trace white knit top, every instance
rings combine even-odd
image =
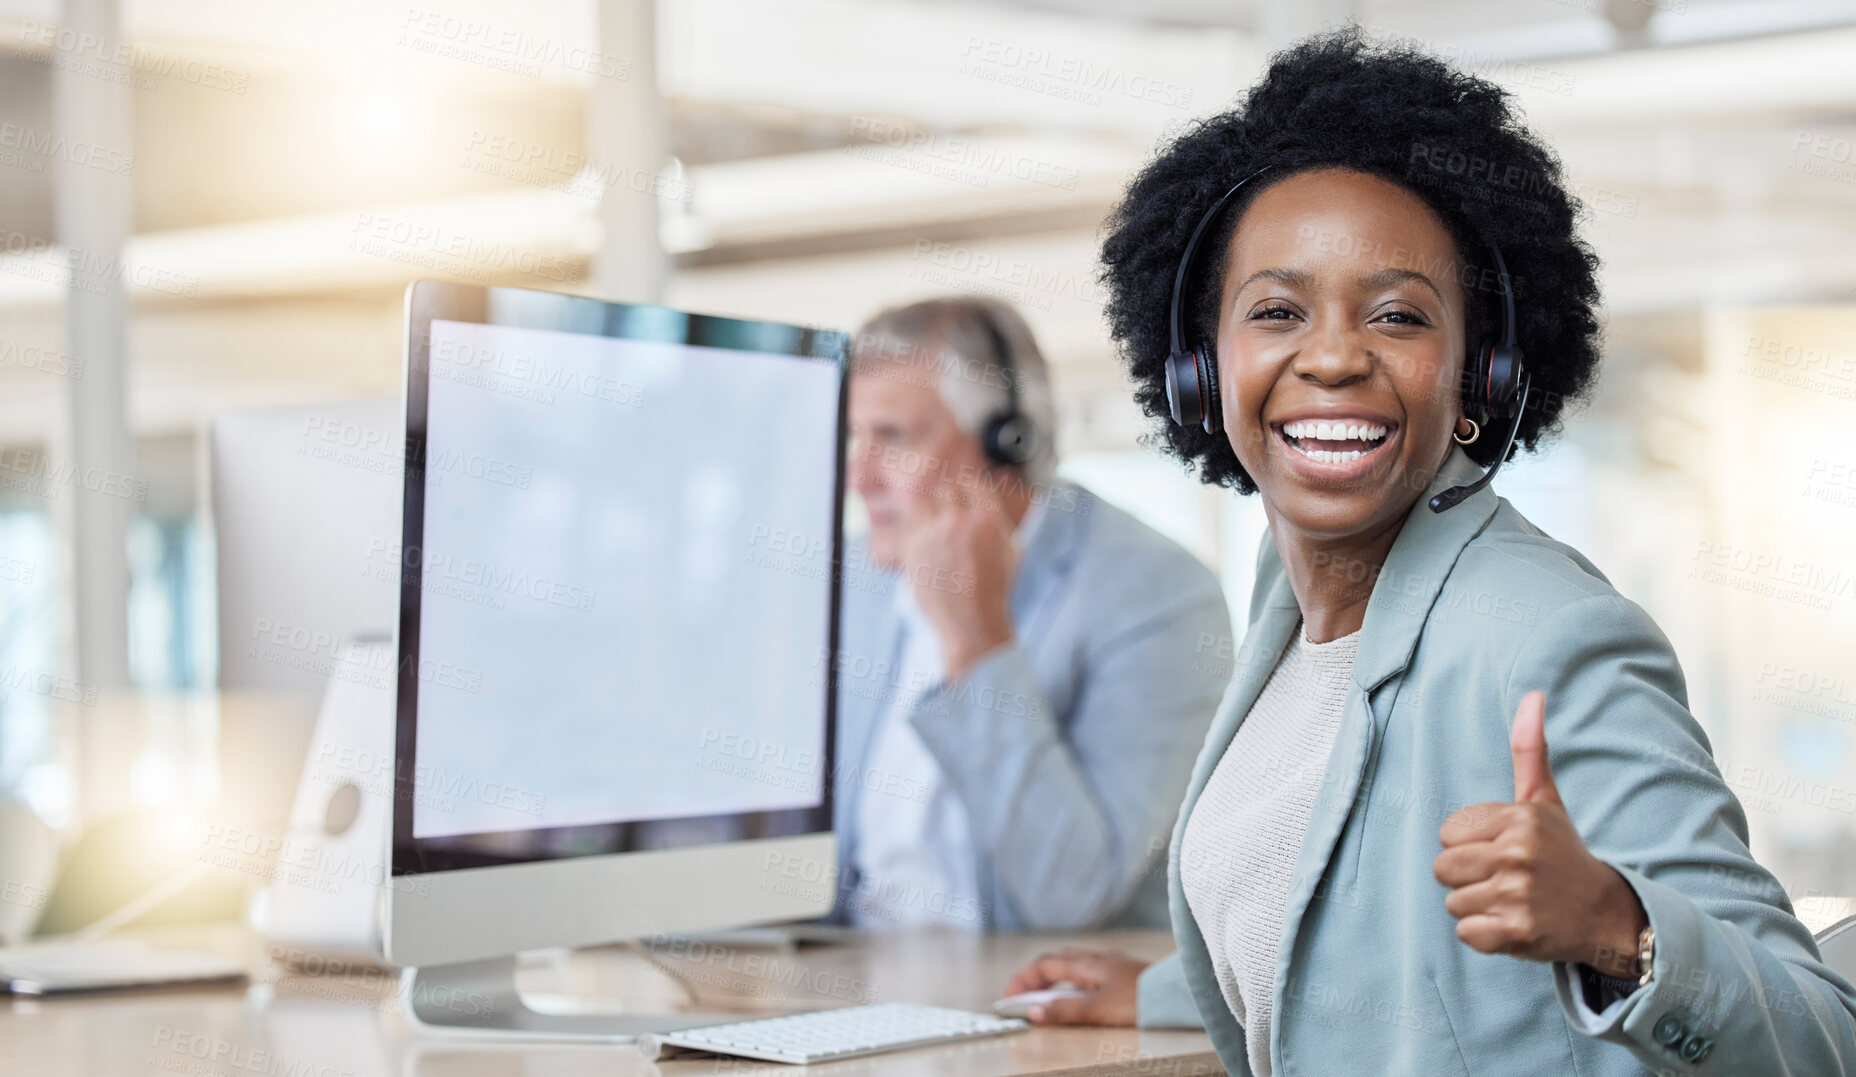
[[[1271,1075],[1270,1036],[1274,981],[1289,886],[1340,723],[1359,640],[1359,631],[1321,645],[1306,640],[1301,626],[1212,773],[1190,815],[1182,842],[1180,876],[1188,906],[1207,945],[1224,999],[1245,1030],[1250,1065],[1257,1077]]]

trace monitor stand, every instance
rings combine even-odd
[[[522,997],[516,986],[516,958],[512,955],[478,961],[404,969],[401,976],[400,995],[407,1022],[417,1029],[443,1034],[628,1044],[642,1034],[661,1033],[751,1019],[751,1015],[702,1013],[599,1013],[557,1014],[533,1010]]]

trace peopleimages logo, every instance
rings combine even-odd
[[[19,42],[49,50],[52,66],[147,90],[155,88],[149,80],[132,77],[135,72],[174,79],[189,85],[243,96],[249,87],[250,73],[195,58],[185,57],[141,44],[109,39],[101,35],[60,26],[28,21],[20,23]]]
[[[860,116],[853,118],[849,130],[856,143],[845,150],[863,158],[986,188],[990,178],[1010,178],[1066,190],[1076,190],[1080,170],[1020,153],[1007,146],[992,144],[983,140],[933,133],[900,123]]]
[[[12,341],[0,341],[0,366],[10,366],[57,376],[77,379],[82,377],[85,365],[84,359],[67,353],[30,345],[21,346]]]
[[[92,168],[108,173],[129,176],[133,174],[135,160],[133,154],[81,140],[73,140],[12,122],[0,124],[0,149],[20,151],[32,157],[64,161],[70,164]]]
[[[164,1071],[213,1077],[237,1073],[261,1074],[265,1077],[355,1077],[355,1070],[316,1063],[308,1059],[293,1059],[274,1050],[237,1043],[212,1035],[181,1030],[163,1024],[155,1031],[151,1047],[154,1052],[143,1064]]]
[[[489,270],[510,270],[557,283],[576,279],[575,269],[565,258],[529,250],[467,234],[421,220],[394,215],[360,212],[352,225],[348,249],[430,268],[454,265],[482,277]]]
[[[499,348],[480,348],[452,338],[443,338],[435,342],[431,354],[431,376],[550,405],[561,395],[584,397],[632,407],[643,405],[644,388],[579,366],[524,353],[512,353]]]
[[[530,573],[522,569],[496,565],[479,559],[423,550],[417,547],[403,548],[401,543],[375,539],[370,542],[369,559],[394,563],[393,579],[397,580],[399,567],[419,567],[425,589],[469,601],[488,598],[493,608],[502,608],[504,596],[514,596],[585,612],[594,611],[598,594],[597,590]]]
[[[53,464],[47,454],[27,449],[0,449],[0,486],[47,498],[55,497],[64,488],[82,489],[91,493],[122,498],[140,503],[147,501],[148,481],[92,466],[79,468],[67,460]]]
[[[25,692],[53,700],[91,706],[99,700],[100,686],[52,673],[15,666],[0,670],[0,702],[15,692]]]
[[[1092,61],[1085,57],[1054,52],[1038,47],[1025,47],[1009,41],[970,35],[963,50],[960,73],[1007,85],[1099,107],[1107,94],[1177,109],[1189,109],[1193,93],[1192,88],[1171,80]]]
[[[402,46],[487,67],[538,78],[544,65],[560,70],[623,81],[630,77],[631,59],[532,35],[514,27],[462,18],[447,12],[410,7],[402,18],[398,43]]]

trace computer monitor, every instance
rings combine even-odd
[[[220,815],[253,833],[271,834],[286,824],[324,693],[356,640],[390,639],[398,616],[399,582],[396,563],[386,555],[400,543],[404,413],[398,395],[235,410],[215,414],[210,427],[210,477],[217,569],[219,719]],[[382,747],[391,743],[391,714],[380,715]],[[390,695],[390,664],[376,675]],[[387,847],[383,834],[374,862],[384,862]]]
[[[398,395],[223,412],[214,416],[210,430],[211,482],[218,570],[219,686],[223,689],[300,693],[312,703],[320,699],[332,667],[351,638],[390,635],[398,615],[398,576],[381,552],[399,541],[403,422]]]
[[[559,1015],[533,1012],[512,991],[515,952],[815,917],[833,905],[832,758],[848,339],[840,333],[520,290],[419,282],[408,290],[398,678],[391,886],[386,888],[386,953],[410,971],[403,985],[416,1023],[493,1031],[609,1039],[703,1023],[692,1015]]]

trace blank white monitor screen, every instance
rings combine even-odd
[[[432,321],[426,419],[423,550],[400,552],[421,573],[412,837],[419,839],[818,807],[825,798],[823,767],[785,769],[775,781],[757,768],[713,765],[718,738],[776,746],[785,757],[825,758],[827,681],[819,674],[831,630],[830,552],[837,522],[840,368],[834,363],[785,355],[501,325]],[[817,556],[767,558],[776,535],[783,549]]]

